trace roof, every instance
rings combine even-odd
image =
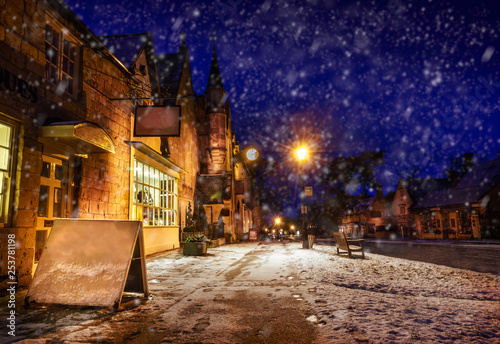
[[[135,61],[145,45],[145,44],[150,37],[152,33],[138,33],[136,34],[117,35],[107,36],[101,36],[99,37],[102,42],[117,59],[123,63],[125,67],[130,68]]]
[[[376,200],[376,196],[364,199],[361,200],[353,206],[352,207],[348,207],[344,213],[343,212],[342,216],[345,216],[349,214],[349,211],[351,211],[351,214],[361,214],[366,212],[373,204]]]
[[[212,88],[217,88],[224,89],[224,86],[223,86],[221,74],[217,59],[215,44],[214,45],[213,51],[212,62],[210,72],[207,84],[207,89]]]
[[[478,202],[496,186],[500,183],[500,158],[476,165],[463,174],[458,182],[453,187],[434,191],[429,193],[416,204],[411,207],[415,209],[422,208],[427,208],[431,207],[472,204]]]
[[[180,85],[182,74],[184,68],[185,56],[182,52],[172,54],[157,54],[156,59],[157,71],[160,83],[160,87],[162,90],[167,89],[168,91],[168,96],[175,98],[177,97]]]
[[[426,196],[430,192],[445,189],[449,187],[450,183],[445,177],[441,179],[422,179],[402,180],[401,182],[410,196],[413,202],[417,203]]]

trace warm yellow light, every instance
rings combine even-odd
[[[275,220],[276,224],[280,224],[281,220],[282,219],[278,218]]]
[[[292,224],[291,229],[293,230],[295,228]]]
[[[296,150],[296,155],[299,161],[302,161],[306,159],[308,154],[308,149],[305,147],[301,147]]]

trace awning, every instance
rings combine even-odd
[[[169,168],[177,173],[187,173],[187,171],[182,168],[174,163],[151,148],[147,145],[142,142],[138,141],[125,141],[129,146],[134,148],[138,151],[142,153]]]
[[[102,128],[96,124],[88,121],[73,121],[69,122],[57,122],[39,128],[39,141],[44,144],[44,153],[62,154],[67,156],[75,154],[110,153],[115,153],[115,144],[107,132]]]

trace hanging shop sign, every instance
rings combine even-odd
[[[307,187],[306,185],[305,190],[305,197],[313,197],[313,188],[311,187]]]
[[[13,73],[5,69],[0,67],[0,90],[4,90],[16,94],[21,97],[28,100],[32,103],[36,103],[38,100],[37,87],[23,80],[17,76]]]
[[[134,136],[138,137],[149,136],[157,136],[180,137],[180,131],[181,118],[180,113],[180,106],[174,105],[168,106],[136,106],[135,113],[135,117]]]

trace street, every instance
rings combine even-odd
[[[442,265],[479,272],[490,273],[500,275],[500,245],[473,244],[461,243],[451,243],[447,242],[441,243],[426,243],[407,241],[372,241],[370,240],[366,242],[367,251],[374,253],[392,257],[401,258]]]
[[[148,257],[147,270],[151,296],[149,300],[130,302],[117,312],[104,309],[84,309],[61,307],[23,309],[19,294],[16,338],[8,337],[8,342],[32,343],[31,339],[37,339],[36,343],[66,342],[105,343],[367,343],[421,343],[497,343],[500,338],[499,276],[367,253],[367,259],[352,259],[337,255],[333,247],[319,244],[308,250],[301,249],[301,243],[289,242],[232,244],[210,249],[206,256],[183,256],[180,249]]]

